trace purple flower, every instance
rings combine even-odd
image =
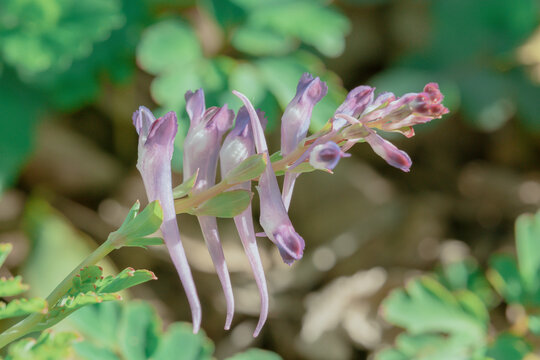
[[[336,117],[348,121],[351,125],[359,126],[359,130],[355,131],[361,139],[364,139],[372,148],[374,152],[385,160],[390,165],[400,169],[405,172],[409,172],[412,162],[408,154],[394,146],[394,145],[380,136],[372,129],[368,127],[355,118],[346,114],[337,114]],[[359,139],[353,139],[348,141],[348,145],[345,145],[345,148],[349,148]]]
[[[377,134],[373,130],[366,128],[370,134],[365,137],[366,142],[370,145],[374,152],[384,159],[388,164],[401,170],[405,172],[409,172],[412,162],[410,158],[407,153],[399,149],[394,145]]]
[[[367,86],[358,86],[349,92],[347,96],[345,101],[341,104],[335,112],[335,114],[346,114],[355,118],[361,115],[364,111],[373,101],[374,96],[373,94],[375,89],[371,87]],[[333,130],[337,130],[341,128],[347,124],[346,120],[334,117],[332,119]]]
[[[287,211],[283,203],[275,174],[272,169],[272,164],[268,162],[265,171],[261,174],[257,188],[260,199],[260,223],[266,234],[277,247],[285,263],[291,265],[295,260],[299,260],[302,256],[305,245],[303,238],[297,233],[296,233],[288,216]],[[241,99],[248,111],[253,132],[256,149],[258,153],[269,155],[263,129],[260,123],[256,112],[251,103],[246,96],[236,91],[232,92]]]
[[[378,107],[372,107],[360,117],[360,121],[371,127],[380,129],[386,131],[394,131],[399,132],[410,138],[414,135],[413,125],[425,123],[437,118],[441,118],[445,114],[449,112],[447,108],[441,104],[443,96],[439,89],[438,83],[428,83],[424,88],[423,92],[406,94],[397,99],[393,99],[393,93],[390,98],[389,93],[381,94],[382,100],[378,100]]]
[[[257,245],[253,222],[251,205],[239,215],[234,217],[234,221],[236,226],[255,278],[259,290],[261,301],[261,307],[259,320],[254,333],[254,338],[258,335],[267,319],[268,311],[268,293],[264,271]],[[222,177],[226,177],[227,174],[243,161],[255,153],[254,141],[250,123],[249,114],[244,106],[238,112],[234,129],[228,134],[223,143],[220,153],[221,171]],[[230,188],[235,189],[251,190],[251,180]],[[264,124],[265,119],[263,114],[259,113],[258,117]]]
[[[374,88],[362,86],[356,88],[349,93],[345,101],[336,111],[332,120],[333,126],[331,132],[318,140],[322,143],[323,138],[329,138],[333,136],[339,131],[348,142],[342,147],[342,151],[346,151],[355,143],[363,139],[371,146],[374,151],[391,165],[404,171],[408,172],[412,164],[410,157],[404,152],[398,149],[392,144],[377,134],[373,129],[399,132],[408,137],[412,137],[414,133],[412,126],[439,118],[448,113],[448,109],[442,105],[443,96],[436,83],[429,83],[424,88],[423,92],[406,94],[396,99],[395,95],[388,92],[382,93],[374,99],[373,94]]]
[[[287,106],[282,117],[281,126],[281,155],[285,156],[294,151],[301,141],[305,138],[310,124],[311,116],[314,106],[327,94],[327,85],[318,78],[314,78],[310,73],[304,73],[298,83],[295,96]],[[299,174],[287,172],[284,177],[283,190],[282,198],[286,209],[290,208],[289,207],[295,182]]]
[[[343,152],[342,150],[335,142],[329,141],[328,143],[316,145],[311,152],[309,161],[312,166],[317,169],[332,171],[337,165],[339,161],[342,157],[349,157],[350,155]]]
[[[201,320],[201,307],[188,262],[181,241],[177,223],[172,190],[171,167],[171,159],[173,151],[173,144],[178,125],[176,116],[174,112],[170,112],[157,120],[146,107],[142,106],[133,115],[133,122],[139,137],[137,168],[141,174],[146,190],[149,201],[159,200],[163,211],[163,221],[161,228],[164,240],[172,260],[177,270],[187,296],[192,313],[194,333],[199,331]]]
[[[184,181],[188,179],[198,170],[198,176],[192,191],[194,194],[207,189],[215,184],[217,164],[222,136],[231,127],[234,116],[234,112],[225,106],[221,108],[213,107],[205,109],[204,91],[200,89],[194,93],[189,90],[186,94],[186,107],[190,120],[190,127],[184,142],[184,154],[183,165]],[[216,218],[209,216],[197,216],[206,243],[224,292],[227,306],[227,313],[225,325],[225,329],[229,329],[234,315],[234,298],[228,270],[225,260],[218,231]]]

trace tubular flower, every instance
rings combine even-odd
[[[314,78],[310,73],[304,73],[298,83],[295,96],[287,106],[282,117],[281,128],[281,154],[285,156],[292,152],[306,136],[310,123],[312,111],[314,107],[327,93],[327,85],[318,78]],[[295,182],[299,174],[287,172],[284,177],[283,192],[282,197],[286,209],[290,208],[289,207]]]
[[[355,118],[361,115],[368,106],[373,102],[374,94],[374,88],[367,86],[359,86],[349,92],[347,96],[345,101],[341,104],[335,112],[335,114],[346,114]],[[338,130],[347,124],[346,120],[334,117],[332,120],[333,129]]]
[[[192,190],[193,195],[207,189],[215,184],[217,164],[222,136],[231,127],[234,116],[233,111],[227,109],[226,105],[221,108],[213,107],[205,110],[204,92],[200,89],[193,93],[189,91],[186,94],[186,107],[190,120],[190,127],[184,142],[184,152],[183,167],[184,181],[188,179],[198,170],[197,180]],[[224,329],[229,329],[231,324],[234,312],[234,300],[231,283],[219,236],[216,218],[211,216],[197,216],[200,226],[224,292],[227,305],[227,315]]]
[[[277,181],[276,176],[272,169],[272,165],[269,161],[264,171],[260,176],[257,188],[260,199],[260,223],[266,234],[277,247],[285,263],[289,265],[302,257],[305,244],[303,239],[294,229],[282,200]],[[232,92],[241,99],[248,111],[253,133],[257,153],[269,155],[264,133],[256,112],[251,103],[246,96],[236,91]]]
[[[234,221],[254,275],[259,290],[261,301],[261,307],[259,320],[253,336],[256,337],[260,332],[267,318],[268,312],[268,293],[264,271],[257,245],[253,222],[251,205],[240,214],[234,217]],[[228,134],[223,143],[220,153],[221,172],[223,179],[232,170],[243,161],[249,157],[255,154],[255,147],[250,123],[249,114],[244,106],[238,112],[234,129]],[[247,181],[230,188],[233,190],[238,189],[251,190],[251,181]],[[265,119],[263,114],[258,114],[258,119],[264,123]]]
[[[200,303],[187,259],[181,241],[177,223],[172,191],[171,162],[174,138],[176,134],[178,125],[176,116],[174,112],[170,112],[157,120],[146,107],[142,106],[133,114],[133,122],[139,136],[137,168],[141,174],[146,190],[149,201],[159,200],[163,211],[163,221],[161,228],[164,240],[172,260],[177,270],[187,296],[192,313],[194,332],[198,332],[201,321],[201,308]]]
[[[309,163],[316,169],[332,171],[337,165],[339,161],[342,157],[350,157],[350,154],[344,153],[340,147],[333,141],[329,141],[328,143],[316,145],[312,150],[310,154]]]

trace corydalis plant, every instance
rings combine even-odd
[[[244,104],[237,115],[235,125],[221,144],[222,137],[231,126],[234,113],[225,106],[206,109],[203,90],[186,93],[186,108],[191,122],[184,149],[184,182],[173,190],[171,184],[170,163],[173,139],[177,129],[176,118],[170,113],[157,120],[142,106],[133,118],[140,138],[138,167],[141,172],[150,200],[158,199],[163,202],[164,222],[162,228],[165,241],[178,270],[193,311],[194,331],[198,330],[200,322],[200,305],[183,250],[171,205],[173,196],[176,213],[187,213],[198,216],[202,231],[224,290],[227,303],[227,316],[225,328],[229,328],[234,310],[234,300],[216,223],[215,217],[234,218],[240,237],[256,279],[261,298],[261,313],[254,337],[259,333],[266,319],[268,310],[268,295],[264,273],[257,247],[250,204],[252,199],[251,183],[256,180],[260,203],[260,223],[266,236],[276,245],[284,262],[290,265],[302,257],[305,245],[304,240],[294,229],[287,212],[296,179],[300,173],[321,170],[331,173],[341,158],[350,156],[346,153],[355,143],[366,142],[390,165],[408,172],[412,164],[410,157],[381,136],[380,132],[398,132],[408,137],[414,136],[413,126],[440,117],[449,111],[442,104],[443,97],[436,83],[427,84],[422,92],[406,94],[400,98],[391,93],[383,93],[375,98],[373,88],[364,85],[353,89],[328,122],[320,131],[306,138],[313,108],[327,92],[326,83],[305,73],[299,81],[296,94],[283,114],[281,131],[282,141],[281,151],[270,156],[263,130],[265,119],[262,113],[258,113],[245,95],[233,90]],[[221,182],[215,183],[218,155],[221,162]],[[283,193],[279,188],[276,175],[285,175]]]

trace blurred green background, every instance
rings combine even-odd
[[[13,242],[15,250],[1,274],[22,273],[36,295],[45,295],[74,265],[121,223],[133,201],[147,199],[136,167],[137,139],[130,116],[140,104],[160,112],[175,110],[181,122],[173,166],[180,171],[182,138],[189,125],[184,107],[184,92],[204,87],[208,106],[227,103],[236,110],[241,104],[229,93],[234,88],[247,94],[269,117],[268,133],[271,149],[278,150],[280,113],[293,96],[299,76],[306,70],[326,80],[330,91],[313,113],[312,130],[321,127],[352,88],[364,84],[400,94],[420,91],[428,81],[439,82],[451,114],[420,127],[413,139],[391,136],[392,141],[410,154],[414,164],[409,175],[390,167],[362,143],[353,149],[353,157],[342,161],[333,175],[313,173],[299,177],[290,212],[295,228],[306,240],[305,258],[291,268],[283,264],[270,242],[259,240],[272,299],[269,322],[257,340],[250,337],[258,316],[258,294],[239,240],[231,221],[220,221],[220,229],[237,299],[237,313],[231,332],[223,331],[225,306],[220,287],[197,224],[188,216],[178,218],[203,305],[203,327],[215,344],[218,359],[250,346],[272,349],[286,359],[364,359],[374,351],[392,343],[396,333],[376,313],[381,299],[411,276],[440,264],[473,255],[481,264],[495,251],[512,246],[514,219],[523,212],[537,210],[540,200],[540,2],[536,0],[343,0],[339,1],[307,0],[1,0],[0,9],[0,242]],[[135,267],[152,269],[160,280],[134,288],[131,295],[152,302],[166,323],[191,319],[185,296],[164,248],[147,251],[126,249],[110,256],[109,268]]]

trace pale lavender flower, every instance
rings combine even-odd
[[[337,165],[339,161],[342,157],[350,157],[350,154],[344,153],[340,147],[333,141],[329,141],[328,143],[316,145],[312,150],[310,154],[309,162],[313,167],[317,169],[330,171],[334,169]]]
[[[326,83],[322,82],[319,78],[314,78],[310,73],[304,73],[298,83],[295,96],[287,106],[281,120],[281,153],[283,157],[296,149],[299,144],[306,136],[310,124],[312,112],[315,105],[326,95],[327,91]],[[282,198],[286,209],[288,210],[290,203],[296,178],[300,175],[296,173],[286,172],[284,176]]]
[[[268,293],[264,271],[257,245],[253,222],[251,205],[240,214],[234,217],[234,221],[254,275],[259,290],[261,302],[261,307],[259,319],[257,326],[253,335],[255,337],[259,334],[268,316]],[[224,141],[220,153],[220,160],[222,177],[226,177],[228,173],[246,159],[255,154],[255,147],[250,123],[249,114],[244,106],[238,112],[234,129],[229,132]],[[251,191],[251,181],[247,181],[231,188],[231,190],[240,189]],[[264,124],[265,119],[263,114],[259,113],[258,117]]]
[[[266,234],[277,247],[284,262],[290,265],[296,260],[298,260],[302,257],[305,244],[303,239],[294,229],[282,200],[277,180],[270,161],[268,161],[265,171],[261,174],[257,188],[260,199],[260,223]],[[246,96],[236,91],[232,92],[240,98],[248,110],[256,147],[257,153],[269,155],[263,129],[260,123],[256,112],[251,103]]]
[[[146,190],[149,201],[159,200],[163,213],[163,221],[161,228],[164,240],[172,260],[177,270],[187,296],[192,313],[193,323],[193,329],[195,333],[199,331],[201,320],[201,307],[188,262],[181,241],[177,223],[172,191],[171,162],[174,138],[178,127],[176,116],[174,112],[170,112],[157,120],[146,107],[142,106],[133,115],[133,122],[139,136],[137,168],[141,174]]]
[[[194,93],[189,90],[186,94],[186,107],[190,120],[190,127],[184,142],[183,172],[185,181],[191,177],[198,170],[197,180],[192,190],[194,194],[207,189],[215,184],[217,164],[222,136],[232,125],[234,114],[233,110],[228,110],[226,104],[223,108],[213,107],[205,110],[204,90],[200,89]],[[234,315],[234,298],[229,274],[219,236],[216,218],[209,216],[197,216],[206,243],[224,292],[227,306],[227,313],[225,325],[225,329],[229,329]]]

